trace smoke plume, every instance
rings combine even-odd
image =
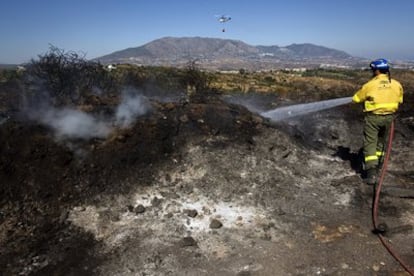
[[[134,94],[125,90],[123,93],[122,100],[119,106],[117,107],[115,115],[115,124],[121,127],[125,127],[129,126],[132,122],[136,120],[136,118],[148,112],[150,108],[150,105],[147,99],[143,96],[138,94]]]
[[[79,138],[83,139],[98,138],[104,138],[110,133],[111,129],[108,123],[101,121],[89,114],[78,110],[66,108],[60,109],[50,108],[44,112],[40,113],[38,118],[40,122],[53,128],[57,137],[68,138]]]
[[[73,108],[66,107],[60,108],[56,108],[52,106],[47,96],[40,98],[43,100],[33,99],[26,104],[25,112],[31,120],[36,120],[52,129],[57,138],[62,139],[78,139],[105,138],[110,134],[114,127],[124,128],[130,126],[138,117],[147,113],[151,107],[150,103],[147,98],[141,95],[136,91],[125,90],[122,94],[121,102],[118,106],[114,108],[114,117],[110,118],[103,118],[96,115],[87,113]]]

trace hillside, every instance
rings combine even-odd
[[[342,51],[312,44],[294,44],[284,47],[274,46],[253,46],[238,40],[212,38],[192,37],[174,38],[176,37],[166,37],[153,41],[141,46],[118,51],[95,59],[103,63],[129,63],[143,65],[184,66],[190,61],[197,60],[197,62],[202,68],[236,70],[243,68],[251,70],[270,69],[293,67],[318,67],[322,64],[338,65],[343,66],[354,66],[359,64],[362,60],[354,57]]]
[[[188,94],[181,90],[185,74],[195,74],[178,69],[128,66],[119,87],[114,79],[109,79],[110,87],[106,86],[108,79],[93,75],[83,87],[80,76],[89,71],[97,72],[100,67],[86,67],[72,78],[81,94],[50,93],[45,88],[47,79],[36,86],[38,79],[32,77],[31,68],[0,83],[0,201],[0,275],[84,275],[109,276],[180,275],[257,276],[335,275],[359,276],[364,275],[407,275],[372,232],[371,210],[375,187],[365,185],[361,179],[361,154],[363,115],[360,106],[348,104],[284,121],[275,122],[261,116],[261,111],[288,104],[352,95],[356,84],[369,77],[368,72],[310,71],[308,76],[283,72],[268,72],[249,74],[217,74],[223,78],[212,91],[201,90]],[[384,235],[410,267],[414,266],[413,240],[414,236],[413,170],[414,160],[414,115],[413,106],[414,72],[394,70],[393,75],[403,83],[407,93],[398,117],[391,157],[380,200],[379,220],[388,227]],[[266,82],[274,85],[285,84],[286,93],[250,91],[246,93],[220,93],[219,84],[236,83],[246,77],[264,89]],[[111,72],[101,71],[104,76],[121,73],[119,68]],[[68,87],[67,78],[60,78],[64,88]],[[61,88],[52,77],[54,87]],[[58,70],[50,70],[49,78]],[[49,98],[55,102],[44,103]]]
[[[359,120],[348,107],[307,117],[306,122],[298,121],[293,125],[282,124],[270,127],[263,119],[241,107],[220,102],[202,104],[155,104],[152,113],[140,118],[128,128],[113,131],[105,140],[57,140],[51,129],[40,124],[11,120],[1,125],[0,132],[2,146],[0,163],[2,184],[2,212],[0,233],[2,249],[1,266],[5,275],[279,275],[370,275],[379,271],[386,275],[400,275],[401,269],[371,233],[370,217],[372,190],[361,182],[356,162],[361,128]],[[391,228],[404,227],[389,236],[411,266],[414,259],[411,245],[414,207],[410,199],[403,199],[389,191],[383,197],[381,217]],[[405,115],[400,117],[390,176],[386,183],[389,188],[412,189],[411,169],[413,157],[406,149],[411,148],[414,134],[407,126],[412,121]]]

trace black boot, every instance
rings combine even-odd
[[[365,183],[369,185],[375,185],[377,182],[377,169],[375,168],[371,168],[366,171],[366,176]]]

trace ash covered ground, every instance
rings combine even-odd
[[[116,108],[101,103],[90,110],[101,109],[119,119],[107,121],[87,116],[77,110],[51,110],[39,112],[34,116],[21,116],[15,109],[5,113],[0,125],[0,275],[407,275],[372,232],[371,212],[374,188],[362,183],[360,166],[363,118],[358,106],[346,105],[282,122],[272,123],[246,107],[269,108],[278,101],[267,96],[263,105],[257,105],[261,98],[257,96],[229,101],[219,97],[204,101],[161,102],[151,99],[138,98],[138,106],[142,112],[134,113],[134,121],[126,120],[128,113],[118,113]],[[385,235],[408,265],[414,268],[414,182],[413,161],[414,114],[410,109],[408,100],[396,121],[395,138],[380,203],[379,220],[390,228]],[[67,114],[78,115],[82,124],[74,128],[62,128]]]

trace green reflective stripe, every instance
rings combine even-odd
[[[355,94],[352,99],[353,101],[353,102],[357,103],[361,102],[360,98]]]
[[[376,154],[378,157],[383,156],[385,153],[381,151],[377,151]]]
[[[365,103],[365,107],[367,111],[369,111],[379,109],[384,109],[392,111],[394,111],[398,109],[399,103],[396,102],[392,103],[375,103],[367,101]]]
[[[366,163],[368,161],[373,161],[378,160],[378,156],[374,155],[372,156],[366,156],[365,159]]]

